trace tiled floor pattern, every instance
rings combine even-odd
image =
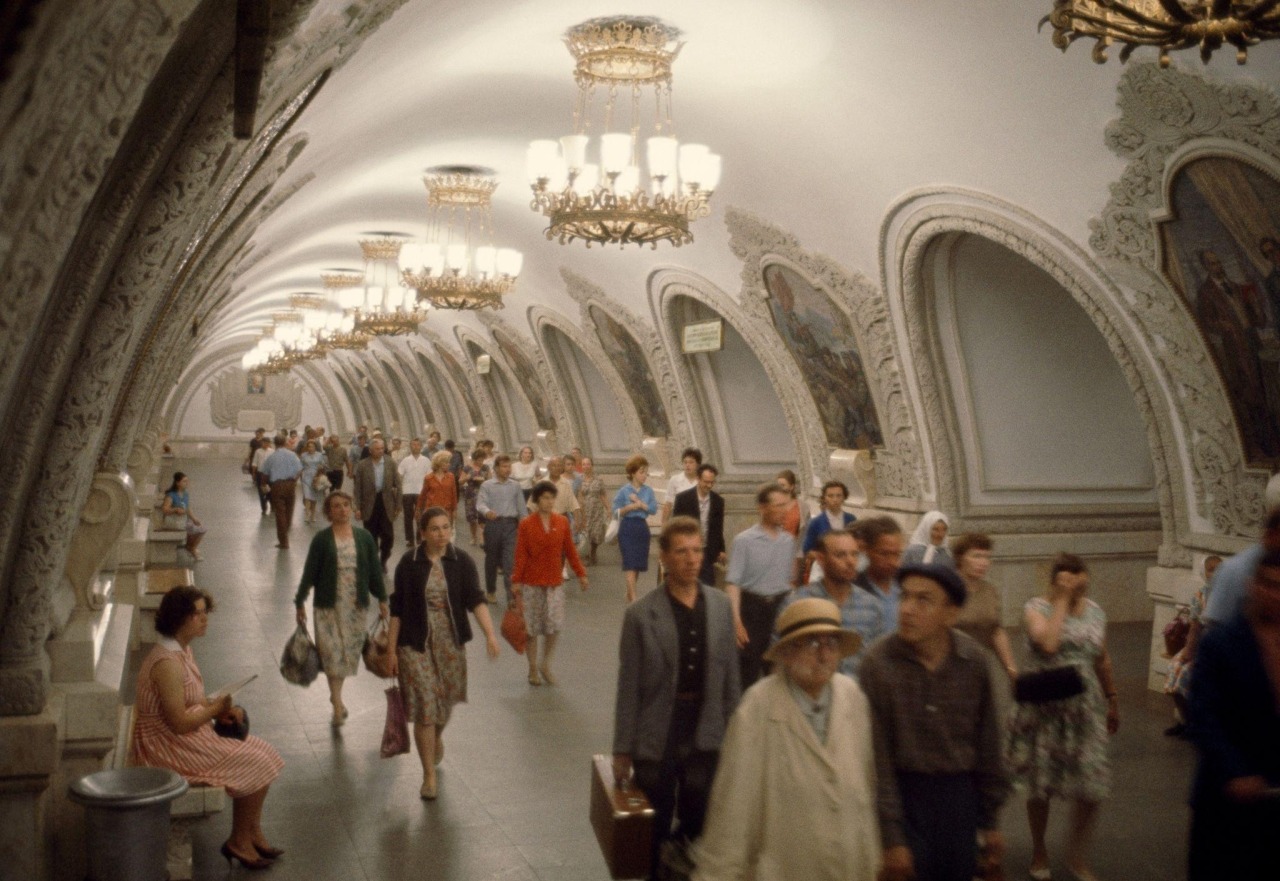
[[[558,687],[529,687],[524,662],[503,643],[504,655],[490,663],[478,641],[469,646],[469,703],[459,706],[447,731],[439,800],[428,804],[417,797],[422,774],[416,755],[379,758],[385,685],[364,671],[345,685],[350,718],[342,729],[331,728],[324,679],[305,689],[288,684],[277,673],[278,656],[294,625],[292,600],[313,526],[303,525],[299,504],[290,551],[276,550],[273,519],[259,516],[256,499],[235,462],[175,462],[190,475],[193,507],[209,528],[196,578],[218,601],[207,636],[194,645],[209,689],[255,670],[263,674],[240,695],[251,714],[253,730],[280,750],[287,764],[266,802],[264,826],[271,841],[289,851],[266,875],[275,881],[381,881],[447,879],[451,881],[602,881],[609,877],[587,820],[589,755],[610,750],[617,646],[624,590],[616,549],[606,549],[586,595],[570,584],[567,627],[557,661]],[[1113,745],[1115,795],[1103,808],[1096,846],[1096,868],[1102,881],[1175,881],[1183,876],[1186,789],[1194,756],[1189,746],[1160,735],[1168,723],[1165,699],[1144,689],[1147,625],[1113,626],[1111,638],[1120,678],[1123,726]],[[227,878],[228,867],[217,852],[230,827],[230,810],[198,823],[194,832],[196,881]],[[1002,821],[1010,845],[1009,878],[1025,878],[1030,849],[1021,803],[1013,800]],[[1054,841],[1062,842],[1065,805],[1053,817]],[[1068,876],[1055,854],[1056,878]],[[459,543],[473,552],[463,525]],[[402,534],[391,564],[403,551]]]

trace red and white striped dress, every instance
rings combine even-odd
[[[183,669],[184,699],[188,708],[201,705],[206,696],[202,677],[189,646],[184,650],[170,639],[153,648],[142,663],[137,680],[136,717],[133,745],[133,761],[140,765],[169,768],[195,784],[222,786],[233,799],[258,791],[276,779],[284,764],[277,751],[263,739],[251,735],[244,741],[218,736],[209,724],[186,734],[177,734],[170,728],[163,715],[159,695],[151,678],[152,667],[161,660],[176,660]]]

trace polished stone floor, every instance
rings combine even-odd
[[[299,504],[291,551],[276,550],[273,519],[260,517],[254,493],[234,462],[167,462],[161,468],[190,473],[192,507],[209,528],[196,581],[214,595],[218,606],[207,636],[193,645],[210,690],[253,671],[263,674],[239,696],[252,715],[253,730],[280,750],[287,764],[266,801],[264,826],[271,841],[289,851],[267,874],[269,878],[329,881],[450,879],[454,881],[603,881],[609,877],[587,820],[590,755],[610,751],[617,647],[624,588],[615,548],[606,549],[586,595],[570,585],[567,628],[557,662],[559,686],[529,687],[524,662],[503,643],[504,655],[490,663],[478,641],[469,645],[469,703],[459,706],[447,731],[439,800],[428,804],[417,797],[422,774],[416,755],[379,758],[386,685],[363,671],[345,686],[351,717],[342,729],[331,728],[324,679],[305,689],[286,683],[277,673],[279,654],[294,625],[292,600],[311,534],[322,527],[303,525]],[[1113,744],[1115,792],[1102,811],[1095,847],[1095,868],[1102,881],[1175,881],[1184,875],[1187,786],[1193,762],[1191,747],[1160,734],[1169,721],[1166,699],[1145,689],[1147,625],[1113,626],[1110,635],[1121,687],[1122,727]],[[228,867],[217,852],[230,827],[230,809],[199,823],[194,830],[196,879],[226,878]],[[1021,802],[1014,801],[1004,810],[1003,825],[1011,849],[1005,868],[1010,879],[1026,878],[1030,848]],[[1060,854],[1066,809],[1056,807],[1052,824],[1055,878],[1068,878]],[[463,524],[459,545],[473,552]],[[400,531],[394,562],[404,548]]]

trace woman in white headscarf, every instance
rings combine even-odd
[[[946,547],[949,524],[947,516],[939,511],[929,511],[923,517],[912,534],[910,543],[903,554],[901,566],[923,563],[945,565],[955,570],[955,561]]]

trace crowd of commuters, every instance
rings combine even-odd
[[[1045,590],[1021,610],[1026,662],[1019,668],[990,573],[994,541],[980,532],[951,536],[947,515],[928,511],[907,539],[897,518],[848,513],[849,489],[837,479],[822,484],[812,518],[789,470],[755,492],[757,522],[725,542],[725,501],[715,489],[719,471],[695,449],[686,449],[660,508],[644,456],[632,456],[612,503],[591,459],[576,450],[538,464],[527,446],[514,458],[478,442],[468,462],[438,436],[391,446],[362,430],[346,451],[331,436],[321,457],[310,429],[301,439],[257,437],[248,461],[255,483],[264,487],[285,548],[295,485],[345,457],[340,473],[355,480],[354,500],[331,479],[321,507],[331,527],[314,534],[294,602],[300,624],[313,591],[316,636],[337,726],[346,718],[341,685],[357,668],[374,599],[389,622],[390,642],[423,770],[422,798],[434,800],[450,712],[467,698],[465,645],[472,637],[469,612],[482,630],[490,658],[500,655],[489,609],[501,571],[508,605],[523,609],[530,685],[557,684],[552,662],[565,624],[564,580],[572,570],[584,591],[612,514],[626,583],[615,709],[612,770],[620,785],[634,781],[655,809],[649,877],[865,879],[869,881],[962,881],[998,875],[1005,849],[999,814],[1013,792],[1023,799],[1032,844],[1031,881],[1052,878],[1046,830],[1053,800],[1070,805],[1064,864],[1075,879],[1091,881],[1090,841],[1111,786],[1108,740],[1120,727],[1118,696],[1102,607],[1089,598],[1090,574],[1082,558],[1065,552],[1050,562]],[[1225,561],[1205,560],[1206,587],[1193,599],[1191,636],[1170,667],[1179,731],[1198,746],[1189,847],[1190,880],[1280,878],[1280,854],[1269,840],[1280,821],[1280,508],[1268,513],[1261,543]],[[141,757],[178,768],[194,780],[227,786],[237,806],[224,856],[261,868],[281,854],[261,835],[261,805],[281,760],[266,743],[205,737],[210,719],[235,717],[227,699],[206,697],[188,643],[204,633],[213,600],[197,589],[178,588],[161,605],[164,640],[144,663],[139,689]],[[383,581],[398,512],[404,514],[408,549],[397,564],[390,598]],[[658,589],[638,597],[638,576],[647,570],[654,517],[660,525]],[[453,540],[459,499],[486,574]],[[184,476],[177,474],[165,510],[191,516]]]

